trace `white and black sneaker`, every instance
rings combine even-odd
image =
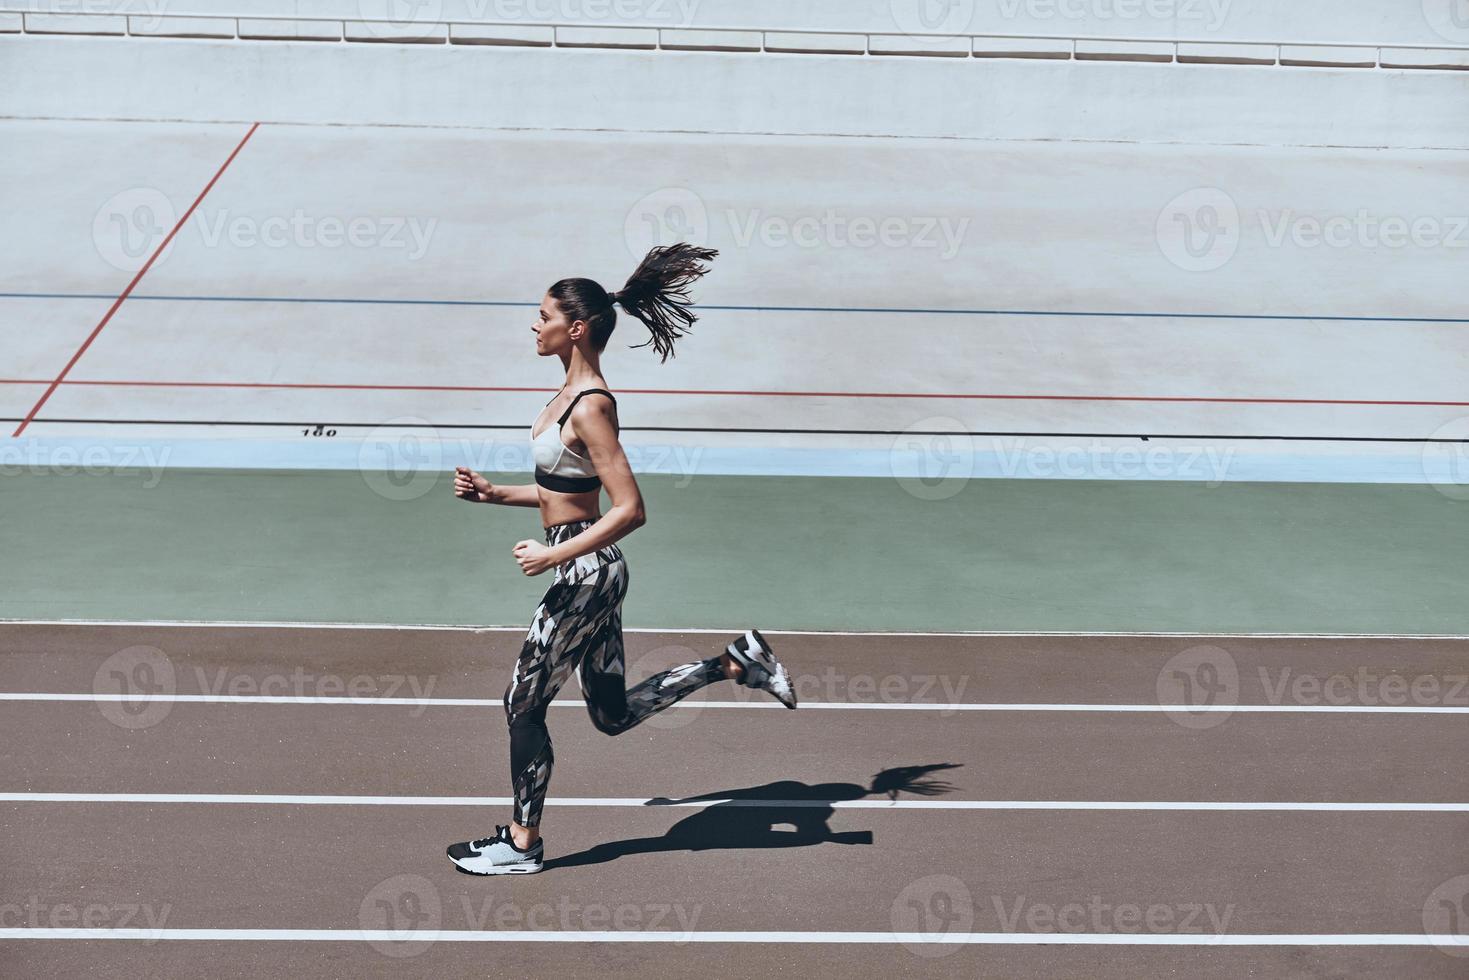
[[[521,850],[514,845],[508,825],[498,826],[494,837],[449,845],[446,851],[447,855],[462,872],[479,875],[526,874],[541,872],[543,866],[543,839],[538,839],[528,850]]]
[[[789,708],[797,708],[797,699],[788,669],[775,657],[769,644],[758,630],[751,629],[730,643],[725,650],[744,670],[737,683],[747,687],[767,691]]]

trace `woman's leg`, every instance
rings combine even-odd
[[[710,684],[728,678],[725,665],[727,657],[721,656],[679,665],[648,678],[628,691],[625,686],[625,661],[619,605],[613,611],[596,640],[581,662],[578,678],[594,727],[608,735],[617,735],[635,726],[645,719]]]
[[[600,553],[557,567],[555,580],[537,609],[503,698],[511,746],[511,772],[515,799],[512,831],[520,829],[520,845],[535,839],[554,761],[552,745],[545,719],[548,706],[569,675],[600,634],[607,619],[625,594],[627,581],[625,564],[620,554]],[[565,539],[564,535],[547,539],[553,544]]]

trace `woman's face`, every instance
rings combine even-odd
[[[541,300],[541,310],[536,315],[535,325],[531,327],[536,336],[536,353],[544,356],[548,354],[558,354],[571,347],[570,324],[566,322],[566,315],[561,312],[561,305],[547,293]]]

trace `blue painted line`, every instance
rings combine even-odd
[[[746,312],[866,313],[924,315],[1109,318],[1200,319],[1273,321],[1423,323],[1466,324],[1469,318],[1390,316],[1369,316],[1131,311],[1086,311],[807,306],[738,305],[701,304],[698,309]],[[538,308],[539,302],[467,300],[313,297],[208,296],[133,294],[128,301],[262,303],[440,306],[451,307],[499,307]],[[113,294],[0,292],[0,299],[81,299],[114,300]]]

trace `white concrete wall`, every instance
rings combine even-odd
[[[1029,34],[1253,41],[1312,41],[1426,45],[1469,42],[1469,12],[1462,11],[1462,0],[938,0],[605,0],[0,0],[0,10],[227,16],[373,18],[436,21],[573,24],[878,32],[929,30],[963,33]]]
[[[507,129],[818,134],[1024,140],[1063,140],[1428,148],[1469,146],[1469,72],[1403,72],[1347,69],[972,59],[964,60],[797,55],[437,47],[270,42],[23,37],[0,35],[0,115],[19,117],[464,126]]]
[[[690,238],[722,249],[715,275],[702,285],[700,333],[670,366],[620,347],[608,354],[632,426],[670,418],[694,428],[871,429],[887,436],[656,435],[695,451],[738,452],[720,466],[861,473],[892,464],[893,433],[944,431],[1167,433],[1344,439],[1469,439],[1469,299],[1466,167],[1469,73],[1266,67],[158,40],[0,35],[0,212],[6,216],[0,307],[4,412],[23,415],[149,254],[148,238],[185,210],[254,121],[261,129],[79,364],[46,410],[51,417],[384,422],[398,416],[519,427],[557,381],[530,357],[525,306],[456,306],[453,302],[531,303],[552,279],[581,274],[615,282],[653,239]],[[1243,443],[1277,458],[1265,467],[1240,462],[1227,478],[1422,478],[1421,446],[1361,443]],[[423,251],[210,240],[221,221],[260,226],[300,214],[312,222],[413,220],[436,229]],[[911,240],[859,248],[819,224],[828,217],[901,221]],[[59,438],[77,429],[43,421],[32,432]],[[814,240],[793,240],[778,230],[814,226]],[[736,398],[728,389],[800,394]],[[812,395],[820,392],[885,393],[881,398]],[[946,250],[941,222],[962,232]]]

